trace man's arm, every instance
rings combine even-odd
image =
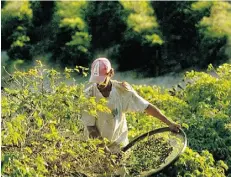
[[[177,123],[172,122],[163,114],[162,114],[160,110],[153,105],[151,104],[149,104],[147,108],[145,110],[146,113],[152,116],[157,118],[163,122],[167,124],[172,131],[179,132],[180,125],[176,124]]]

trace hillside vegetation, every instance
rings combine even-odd
[[[97,116],[96,111],[109,111],[105,106],[106,100],[102,99],[97,104],[94,98],[86,99],[83,94],[84,85],[76,83],[73,78],[73,83],[67,85],[61,80],[71,78],[72,72],[78,72],[86,76],[88,69],[83,67],[76,67],[72,69],[66,68],[64,74],[52,69],[48,69],[38,60],[36,67],[25,72],[17,71],[11,74],[7,83],[10,85],[2,90],[2,127],[1,131],[2,145],[2,176],[80,176],[84,174],[88,176],[95,176],[99,175],[106,176],[111,173],[118,165],[117,156],[105,153],[101,145],[103,141],[105,144],[110,143],[105,140],[91,140],[87,141],[83,139],[83,126],[80,120],[82,111],[86,111],[93,115]],[[215,69],[210,65],[209,69],[216,73],[216,77],[203,72],[197,72],[193,71],[185,73],[185,78],[188,82],[185,88],[173,91],[154,86],[136,85],[133,86],[139,94],[162,110],[166,115],[182,125],[188,137],[189,144],[184,154],[180,157],[178,161],[163,172],[157,175],[163,177],[171,176],[210,177],[218,177],[231,176],[231,76],[231,65],[224,64]],[[165,126],[156,119],[151,118],[144,114],[129,113],[127,117],[129,130],[129,140],[149,130]]]

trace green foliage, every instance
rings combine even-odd
[[[82,52],[85,53],[87,53],[88,49],[87,49],[90,45],[89,43],[85,43],[86,41],[90,41],[91,39],[91,38],[87,33],[83,32],[76,32],[74,36],[72,36],[72,41],[71,41],[65,44],[68,46],[77,46],[77,49]]]
[[[142,96],[155,105],[157,105],[165,114],[181,124],[185,129],[189,142],[189,147],[198,152],[202,152],[204,150],[208,150],[213,155],[215,160],[224,160],[228,165],[230,170],[231,164],[231,153],[230,149],[231,143],[230,139],[231,135],[231,131],[230,126],[231,122],[230,115],[231,106],[230,102],[231,98],[231,64],[223,64],[215,70],[211,64],[209,68],[212,75],[206,73],[193,71],[186,73],[185,78],[188,83],[184,90],[180,90],[175,93],[175,96],[171,96],[167,91],[157,87],[143,86],[138,86],[134,87],[139,93]],[[144,129],[142,132],[148,131],[154,127],[164,126],[159,123],[155,123],[148,120],[143,116],[138,117],[134,116],[129,116],[128,122],[132,124],[131,131],[131,137],[137,136],[137,134],[140,134],[139,127]],[[138,120],[138,123],[138,131],[133,131],[133,127]],[[212,172],[207,175],[212,176],[213,172]],[[139,121],[142,122],[142,127],[139,123]],[[194,176],[198,176],[195,173]]]
[[[143,43],[148,43],[151,45],[159,44],[159,45],[163,44],[163,41],[159,35],[153,32],[158,28],[158,25],[157,20],[154,14],[154,11],[150,5],[149,2],[135,2],[129,1],[131,2],[125,1],[120,1],[125,10],[125,11],[128,15],[126,20],[128,29],[127,30],[125,38],[133,38],[137,36],[141,36],[139,37],[141,38]]]
[[[179,70],[182,68],[186,68],[189,66],[194,66],[194,61],[198,65],[197,51],[197,46],[198,40],[197,33],[195,25],[200,18],[200,15],[204,16],[206,13],[201,14],[197,13],[192,13],[191,7],[192,1],[183,1],[185,2],[173,1],[164,2],[156,1],[152,1],[151,4],[155,12],[156,17],[158,22],[160,31],[161,31],[163,40],[165,41],[158,51],[158,55],[152,57],[154,58],[158,58],[155,64],[159,66],[156,73],[163,73],[166,71],[165,68],[169,71],[175,70],[173,71]]]
[[[88,7],[86,10],[86,21],[88,25],[89,29],[89,33],[92,35],[91,48],[91,53],[92,51],[94,57],[102,56],[103,55],[109,57],[107,58],[116,59],[120,53],[120,50],[118,49],[123,42],[122,41],[124,35],[123,34],[125,30],[126,26],[126,25],[123,20],[123,8],[121,4],[117,1],[108,1],[104,2],[100,1],[90,1],[92,2],[88,2]]]
[[[162,2],[156,1],[145,1],[141,2],[117,1],[100,2],[92,1],[62,1],[58,2],[50,1],[14,1],[6,2],[2,1],[2,46],[3,50],[7,50],[10,59],[17,60],[34,60],[45,55],[49,55],[58,64],[64,67],[67,65],[73,66],[78,65],[88,66],[93,58],[104,56],[109,58],[117,63],[119,70],[128,70],[139,69],[149,75],[156,76],[172,71],[178,71],[193,66],[204,68],[211,63],[217,66],[223,62],[231,58],[230,3],[226,2],[184,1],[185,2],[173,1]],[[7,65],[11,65],[10,61]]]
[[[156,34],[151,34],[153,35],[147,35],[145,36],[146,40],[150,42],[152,44],[161,44],[159,45],[163,44],[163,41],[160,36]]]
[[[219,64],[231,57],[230,48],[231,41],[230,20],[230,2],[160,2],[156,1],[150,2],[88,2],[84,1],[72,2],[50,2],[2,1],[2,39],[3,49],[7,50],[11,60],[10,62],[16,69],[25,64],[28,59],[42,53],[52,52],[53,58],[66,66],[80,64],[86,66],[93,56],[98,56],[100,51],[117,61],[121,70],[141,68],[155,75],[191,66],[207,67],[208,63]],[[64,76],[54,69],[46,69],[40,62],[39,65],[25,72],[15,71],[6,82],[9,86],[5,87],[2,96],[2,171],[4,175],[15,176],[76,176],[84,173],[90,176],[100,173],[106,168],[112,169],[110,158],[105,154],[100,146],[102,141],[93,140],[83,141],[81,135],[83,128],[79,120],[82,111],[87,111],[93,115],[97,115],[97,110],[104,111],[105,99],[96,104],[94,98],[86,99],[82,93],[84,86],[74,82],[72,86],[62,82],[62,78],[69,79],[74,72],[80,72],[86,77],[88,69],[79,66],[73,69],[65,68]],[[231,82],[230,64],[225,64],[215,69],[210,64],[210,71],[212,75],[201,72],[192,71],[187,73],[185,78],[188,83],[185,89],[170,94],[168,90],[150,86],[134,86],[139,94],[158,107],[168,116],[175,121],[181,123],[188,136],[190,147],[173,168],[172,174],[166,176],[224,176],[224,169],[227,169],[221,160],[228,164],[230,174],[231,162],[231,124],[230,120],[231,110]],[[164,126],[159,120],[148,117],[144,114],[128,113],[129,139],[133,138],[149,130]],[[165,171],[162,175],[169,174]]]
[[[190,1],[179,2],[175,1],[176,2],[151,2],[155,12],[161,31],[163,37],[166,42],[161,47],[161,53],[159,57],[162,62],[156,62],[157,66],[161,66],[160,73],[165,72],[162,68],[167,68],[167,70],[178,70],[192,66],[205,68],[211,63],[217,66],[221,64],[229,58],[230,58],[230,35],[228,32],[230,20],[229,8],[230,4],[226,2],[210,2],[200,1],[196,2]],[[222,10],[218,9],[222,8]]]
[[[185,89],[184,94],[185,94],[183,99],[189,104],[192,114],[192,122],[184,120],[191,123],[191,127],[189,127],[188,134],[189,137],[193,137],[190,143],[191,147],[196,150],[208,149],[211,153],[212,152],[215,158],[225,160],[226,160],[230,166],[230,145],[231,129],[227,128],[230,123],[230,114],[231,106],[230,108],[231,92],[231,80],[230,65],[226,64],[221,66],[216,70],[214,68],[213,71],[216,75],[215,77],[201,72],[201,73],[193,71],[186,74],[186,79],[191,79],[193,83],[188,85]]]
[[[225,173],[224,173],[228,168],[226,164],[222,161],[219,161],[215,162],[212,155],[207,151],[202,151],[201,154],[198,153],[189,148],[187,148],[185,152],[174,165],[170,167],[163,173],[156,175],[158,177],[171,176],[200,177],[204,176],[209,177],[217,176],[218,177],[225,177]]]
[[[230,36],[231,34],[231,27],[230,29],[231,24],[230,19],[231,19],[231,15],[230,11],[231,9],[231,5],[227,2],[214,2],[211,8],[211,12],[209,17],[205,17],[200,21],[199,26],[203,29],[204,26],[205,30],[202,31],[206,36],[214,38],[218,37],[219,38],[226,36]],[[211,3],[210,1],[210,4],[208,3],[209,6]]]
[[[192,10],[201,11],[203,11],[210,8],[212,6],[213,2],[209,1],[199,1],[192,4]]]
[[[28,35],[28,31],[32,26],[32,16],[33,18],[32,10],[30,7],[30,2],[28,1],[10,1],[5,4],[3,9],[1,9],[2,17],[2,36],[4,40],[4,45],[8,48],[9,46],[8,54],[11,60],[20,59],[29,59],[31,58],[29,48],[30,50],[30,46],[29,44],[30,38]]]
[[[187,85],[186,89],[185,90],[184,100],[190,105],[193,111],[197,111],[202,115],[208,117],[218,116],[224,115],[221,117],[226,117],[230,114],[229,109],[230,109],[229,104],[230,106],[229,101],[231,97],[230,93],[230,89],[231,85],[229,71],[227,73],[227,71],[230,67],[230,65],[225,65],[220,67],[217,73],[216,72],[217,76],[215,77],[205,73],[192,71],[186,74],[186,79],[190,79],[194,81],[193,84]],[[208,114],[202,114],[201,110],[203,110],[203,108],[206,108],[208,112],[211,111],[211,113],[207,115]],[[225,113],[224,114],[219,114],[219,112]],[[225,76],[227,77],[222,77],[221,74]]]
[[[84,11],[88,6],[88,2],[84,1],[72,2],[67,2],[61,1],[56,3],[56,10],[54,14],[53,21],[55,25],[59,29],[54,30],[56,37],[55,35],[54,43],[59,46],[56,48],[57,54],[55,54],[55,58],[65,64],[66,57],[68,56],[74,60],[68,60],[67,64],[76,65],[76,64],[81,65],[86,65],[88,57],[88,51],[90,46],[91,36],[88,32],[88,27],[85,21],[85,15]],[[61,52],[59,51],[61,46]]]
[[[71,74],[75,72],[80,72],[86,75],[89,69],[79,66],[73,69],[66,68],[63,74],[53,69],[47,69],[39,60],[37,66],[25,72],[17,71],[9,77],[10,86],[5,88],[2,94],[2,174],[13,176],[33,176],[37,175],[42,176],[77,176],[83,174],[89,176],[106,175],[113,174],[120,164],[116,155],[108,154],[104,152],[102,144],[106,144],[111,143],[105,140],[90,139],[86,141],[82,136],[83,130],[83,126],[80,120],[82,111],[86,111],[92,115],[97,116],[97,111],[111,112],[105,106],[106,100],[102,99],[97,103],[93,97],[89,99],[85,98],[83,91],[84,85],[73,82],[67,85],[63,82],[63,78],[67,79],[71,79]],[[186,73],[186,78],[190,83],[182,90],[176,91],[174,96],[167,91],[158,87],[144,86],[134,86],[138,93],[150,102],[159,107],[164,113],[175,121],[181,123],[187,135],[189,143],[189,147],[176,163],[156,176],[162,177],[171,176],[219,176],[223,177],[230,172],[231,162],[230,152],[231,140],[230,102],[231,98],[231,77],[230,73],[231,65],[225,64],[216,69],[209,65],[210,71],[216,72],[216,78],[205,73],[193,71]],[[129,132],[129,140],[143,133],[153,129],[166,126],[157,119],[147,116],[142,113],[130,113],[127,117]],[[136,163],[138,172],[141,166]]]
[[[219,64],[226,59],[230,58],[231,54],[228,51],[230,48],[229,44],[231,40],[230,35],[231,37],[231,32],[230,28],[231,24],[230,19],[231,19],[231,15],[230,11],[231,7],[230,3],[226,2],[197,2],[192,4],[192,9],[198,13],[199,13],[203,14],[206,9],[210,9],[209,10],[210,13],[206,16],[203,17],[196,25],[199,33],[200,41],[200,49],[199,47],[200,53],[203,52],[205,53],[201,55],[202,60],[201,62],[205,67],[208,63],[212,63]]]
[[[70,74],[74,72],[78,72],[86,74],[87,68],[79,66],[74,69],[70,69],[66,68],[64,75],[53,69],[48,69],[38,60],[36,67],[31,69],[26,72],[17,71],[9,76],[12,79],[7,82],[11,82],[10,86],[4,89],[2,93],[2,165],[2,174],[12,176],[54,176],[68,176],[83,173],[93,177],[96,173],[101,173],[106,169],[111,170],[116,166],[111,163],[115,157],[109,154],[104,154],[102,143],[105,141],[99,140],[91,140],[87,141],[82,137],[83,127],[80,117],[83,111],[96,116],[96,111],[109,111],[105,105],[106,103],[104,99],[96,103],[94,98],[86,99],[83,93],[84,85],[73,82],[69,85],[66,84],[61,80],[70,78]]]
[[[5,23],[9,20],[11,20],[7,18],[9,18],[13,19],[14,18],[18,18],[18,19],[26,22],[27,20],[32,18],[32,10],[30,9],[30,5],[28,1],[18,2],[18,1],[16,2],[6,2],[3,9],[2,8],[2,13],[4,16],[2,20],[3,20],[4,25],[6,25]]]
[[[168,90],[161,89],[160,87],[154,86],[135,86],[135,88],[141,96],[145,98],[150,102],[157,106],[158,107],[160,107],[163,111],[165,113],[171,117],[175,118],[175,120],[178,120],[179,117],[184,116],[190,114],[187,111],[189,108],[187,104],[184,100],[181,99],[170,95],[168,91]]]

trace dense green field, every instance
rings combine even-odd
[[[105,99],[96,104],[94,98],[86,99],[83,94],[84,85],[80,84],[74,82],[68,85],[62,82],[65,78],[70,78],[73,72],[78,72],[87,75],[87,69],[82,67],[77,67],[73,69],[68,69],[62,74],[54,70],[47,69],[38,61],[37,66],[26,72],[17,71],[9,76],[7,83],[10,85],[2,90],[2,132],[1,136],[2,140],[2,176],[77,176],[83,174],[90,176],[106,176],[112,173],[114,168],[119,165],[116,155],[106,154],[101,146],[102,140],[94,140],[84,141],[82,137],[83,130],[83,126],[80,121],[81,111],[86,111],[93,115],[98,111],[110,111],[103,106],[105,103]],[[215,70],[212,66],[208,68],[215,73],[215,77],[203,72],[198,72],[192,71],[185,74],[185,79],[187,83],[185,88],[172,91],[155,86],[133,85],[139,94],[152,103],[157,106],[169,117],[173,120],[181,124],[188,137],[189,145],[184,154],[174,164],[157,176],[168,177],[166,176],[217,177],[230,176],[231,172],[231,87],[231,65],[227,64],[223,64]],[[151,118],[144,114],[129,113],[127,117],[129,130],[129,140],[149,130],[165,126],[156,119]],[[110,142],[104,140],[106,144]]]

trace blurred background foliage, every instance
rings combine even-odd
[[[211,63],[216,66],[228,61],[231,57],[231,6],[230,2],[197,1],[136,1],[138,2],[130,1],[50,1],[1,1],[2,39],[2,50],[7,51],[9,59],[6,65],[11,65],[15,63],[27,63],[33,61],[39,57],[62,67],[80,65],[85,66],[89,66],[92,60],[100,56],[106,56],[118,65],[118,70],[123,71],[134,69],[138,71],[144,71],[147,75],[156,76],[175,71],[176,72],[183,70],[187,68],[195,67],[204,69]]]

